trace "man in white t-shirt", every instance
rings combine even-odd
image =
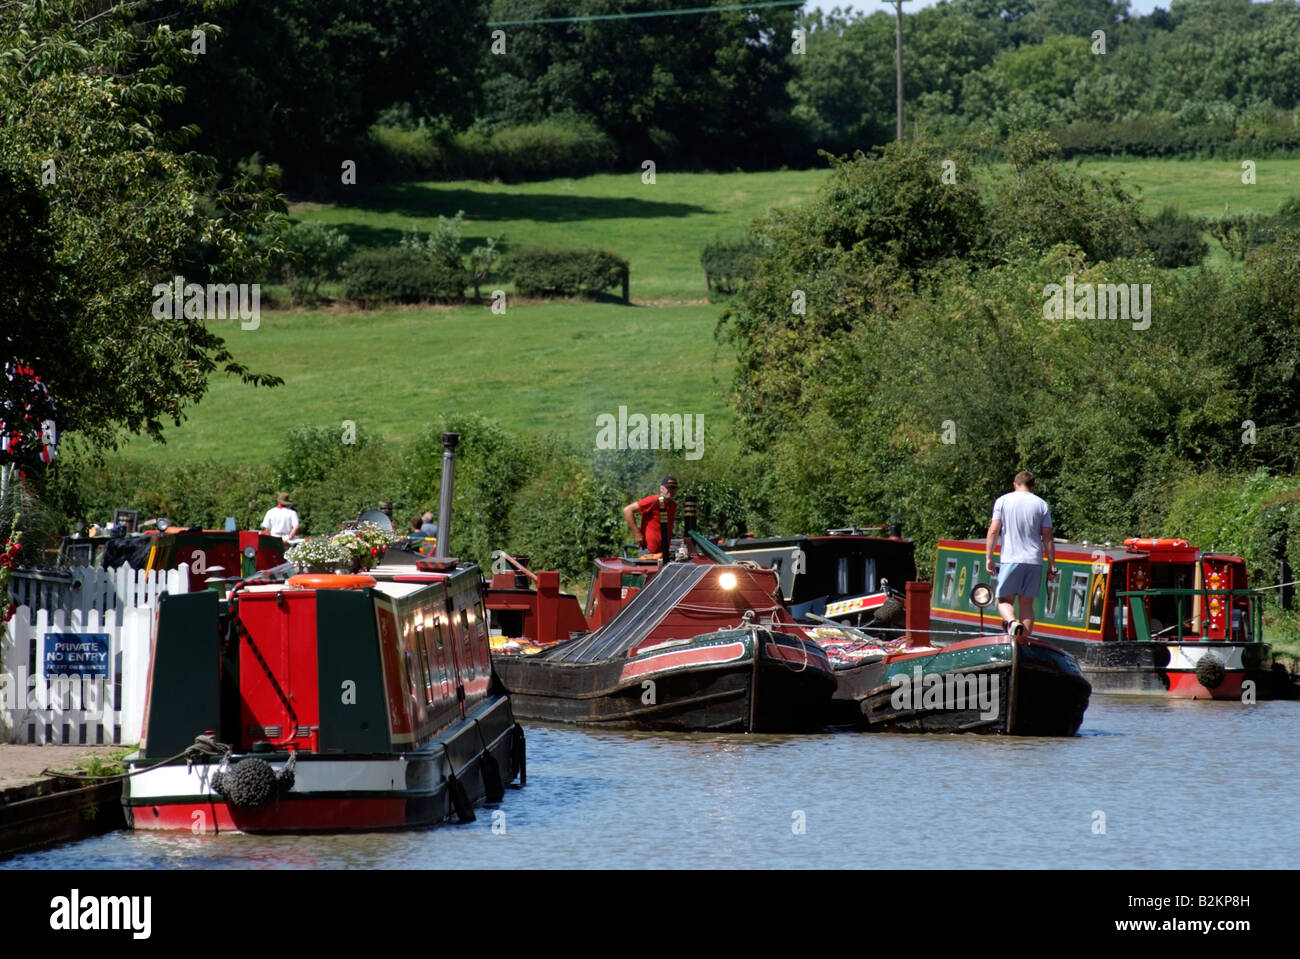
[[[277,497],[277,505],[266,512],[261,525],[261,529],[285,540],[295,539],[298,533],[300,522],[298,514],[292,508],[292,502],[287,492],[280,492]]]
[[[997,574],[996,596],[1004,627],[1013,635],[1031,635],[1034,624],[1034,600],[1040,592],[1044,554],[1049,565],[1048,578],[1057,576],[1051,515],[1048,504],[1034,493],[1036,479],[1030,471],[1020,471],[1014,478],[1014,491],[997,498],[986,538],[986,570],[990,575]],[[1002,543],[999,568],[993,565],[993,552],[1000,534]],[[1015,620],[1017,599],[1019,608],[1019,620]]]

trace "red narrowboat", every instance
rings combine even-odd
[[[297,575],[286,582],[239,582],[224,601],[214,590],[162,598],[156,624],[143,739],[139,751],[128,758],[123,800],[129,822],[137,829],[267,832],[370,830],[434,825],[452,817],[472,820],[474,803],[500,801],[506,784],[523,775],[523,738],[505,694],[492,676],[480,572],[474,566],[442,573],[395,573],[372,576]]]
[[[553,634],[529,638],[545,640],[520,651],[503,641],[493,663],[520,717],[588,724],[608,724],[647,729],[684,731],[789,732],[821,730],[835,683],[827,657],[816,643],[784,629],[788,622],[774,571],[734,565],[715,565],[712,561],[672,563],[663,566],[612,615],[590,633],[556,642]],[[535,590],[536,603],[553,611],[533,616],[532,622],[556,626],[559,597]],[[491,601],[498,610],[504,598],[498,593]]]

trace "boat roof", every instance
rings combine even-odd
[[[884,543],[911,543],[907,538],[846,533],[814,535],[802,534],[756,538],[746,537],[729,539],[720,544],[725,551],[790,546],[804,546],[810,543],[832,542],[836,543],[855,542]]]
[[[1130,548],[1108,542],[1094,543],[1056,538],[1054,542],[1057,556],[1063,559],[1096,559],[1099,553],[1105,560],[1114,561],[1154,558],[1192,561],[1199,553],[1202,557],[1236,559],[1236,555],[1201,550],[1193,544],[1175,547]],[[957,549],[984,553],[985,540],[972,538],[956,540],[941,539],[937,544],[939,549]]]
[[[552,662],[585,663],[606,661],[622,655],[643,640],[706,575],[719,567],[695,563],[671,563],[662,569],[619,610],[611,620],[586,636],[557,646],[543,655]]]
[[[447,577],[442,576],[435,579],[428,579],[420,581],[402,581],[379,579],[372,588],[378,592],[392,597],[402,597],[418,591]],[[302,588],[291,586],[286,582],[251,585],[241,588],[239,594],[243,596],[251,594],[305,591],[311,587]]]

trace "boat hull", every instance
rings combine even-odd
[[[835,719],[870,730],[908,732],[968,732],[1033,736],[1072,736],[1078,732],[1092,689],[1072,657],[1048,643],[1021,638],[1014,645],[1007,637],[966,641],[940,649],[895,654],[875,662],[838,670],[834,710]]]
[[[122,799],[128,823],[136,829],[185,830],[198,834],[240,831],[250,833],[363,831],[434,826],[452,818],[471,821],[475,804],[500,801],[502,786],[524,776],[523,731],[516,726],[508,698],[499,695],[469,712],[463,721],[417,750],[399,754],[357,755],[299,754],[293,772],[293,785],[266,804],[253,808],[230,802],[214,785],[213,778],[220,768],[220,758],[188,765],[184,760],[156,766],[132,756],[125,761],[129,769],[145,769],[127,780]],[[249,759],[265,761],[279,777],[290,758],[288,752],[232,755],[232,766]]]
[[[1113,641],[1107,642],[1085,641],[1053,638],[1052,642],[1076,657],[1084,674],[1097,693],[1191,699],[1242,700],[1252,698],[1256,700],[1295,698],[1296,687],[1284,670],[1268,666],[1270,650],[1266,644],[1199,641],[1179,643]],[[1221,670],[1207,667],[1201,663],[1208,657],[1214,657],[1221,665]]]
[[[812,643],[785,634],[758,632],[763,641],[757,667],[755,632],[712,635],[666,645],[635,657],[592,663],[558,663],[541,656],[495,655],[494,667],[521,718],[668,731],[801,732],[822,729],[835,682],[824,656]]]

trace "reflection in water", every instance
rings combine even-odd
[[[467,825],[362,835],[271,836],[117,833],[6,860],[3,868],[85,869],[250,868],[260,869],[525,867],[544,868],[834,868],[923,867],[1192,868],[1208,865],[1289,869],[1300,857],[1300,798],[1287,783],[1298,767],[1297,703],[1236,704],[1098,697],[1090,707],[1080,736],[1070,739],[1024,739],[969,736],[837,733],[808,736],[758,736],[591,731],[560,725],[528,725],[529,783]],[[1104,813],[1105,833],[1094,832],[1098,812]]]

